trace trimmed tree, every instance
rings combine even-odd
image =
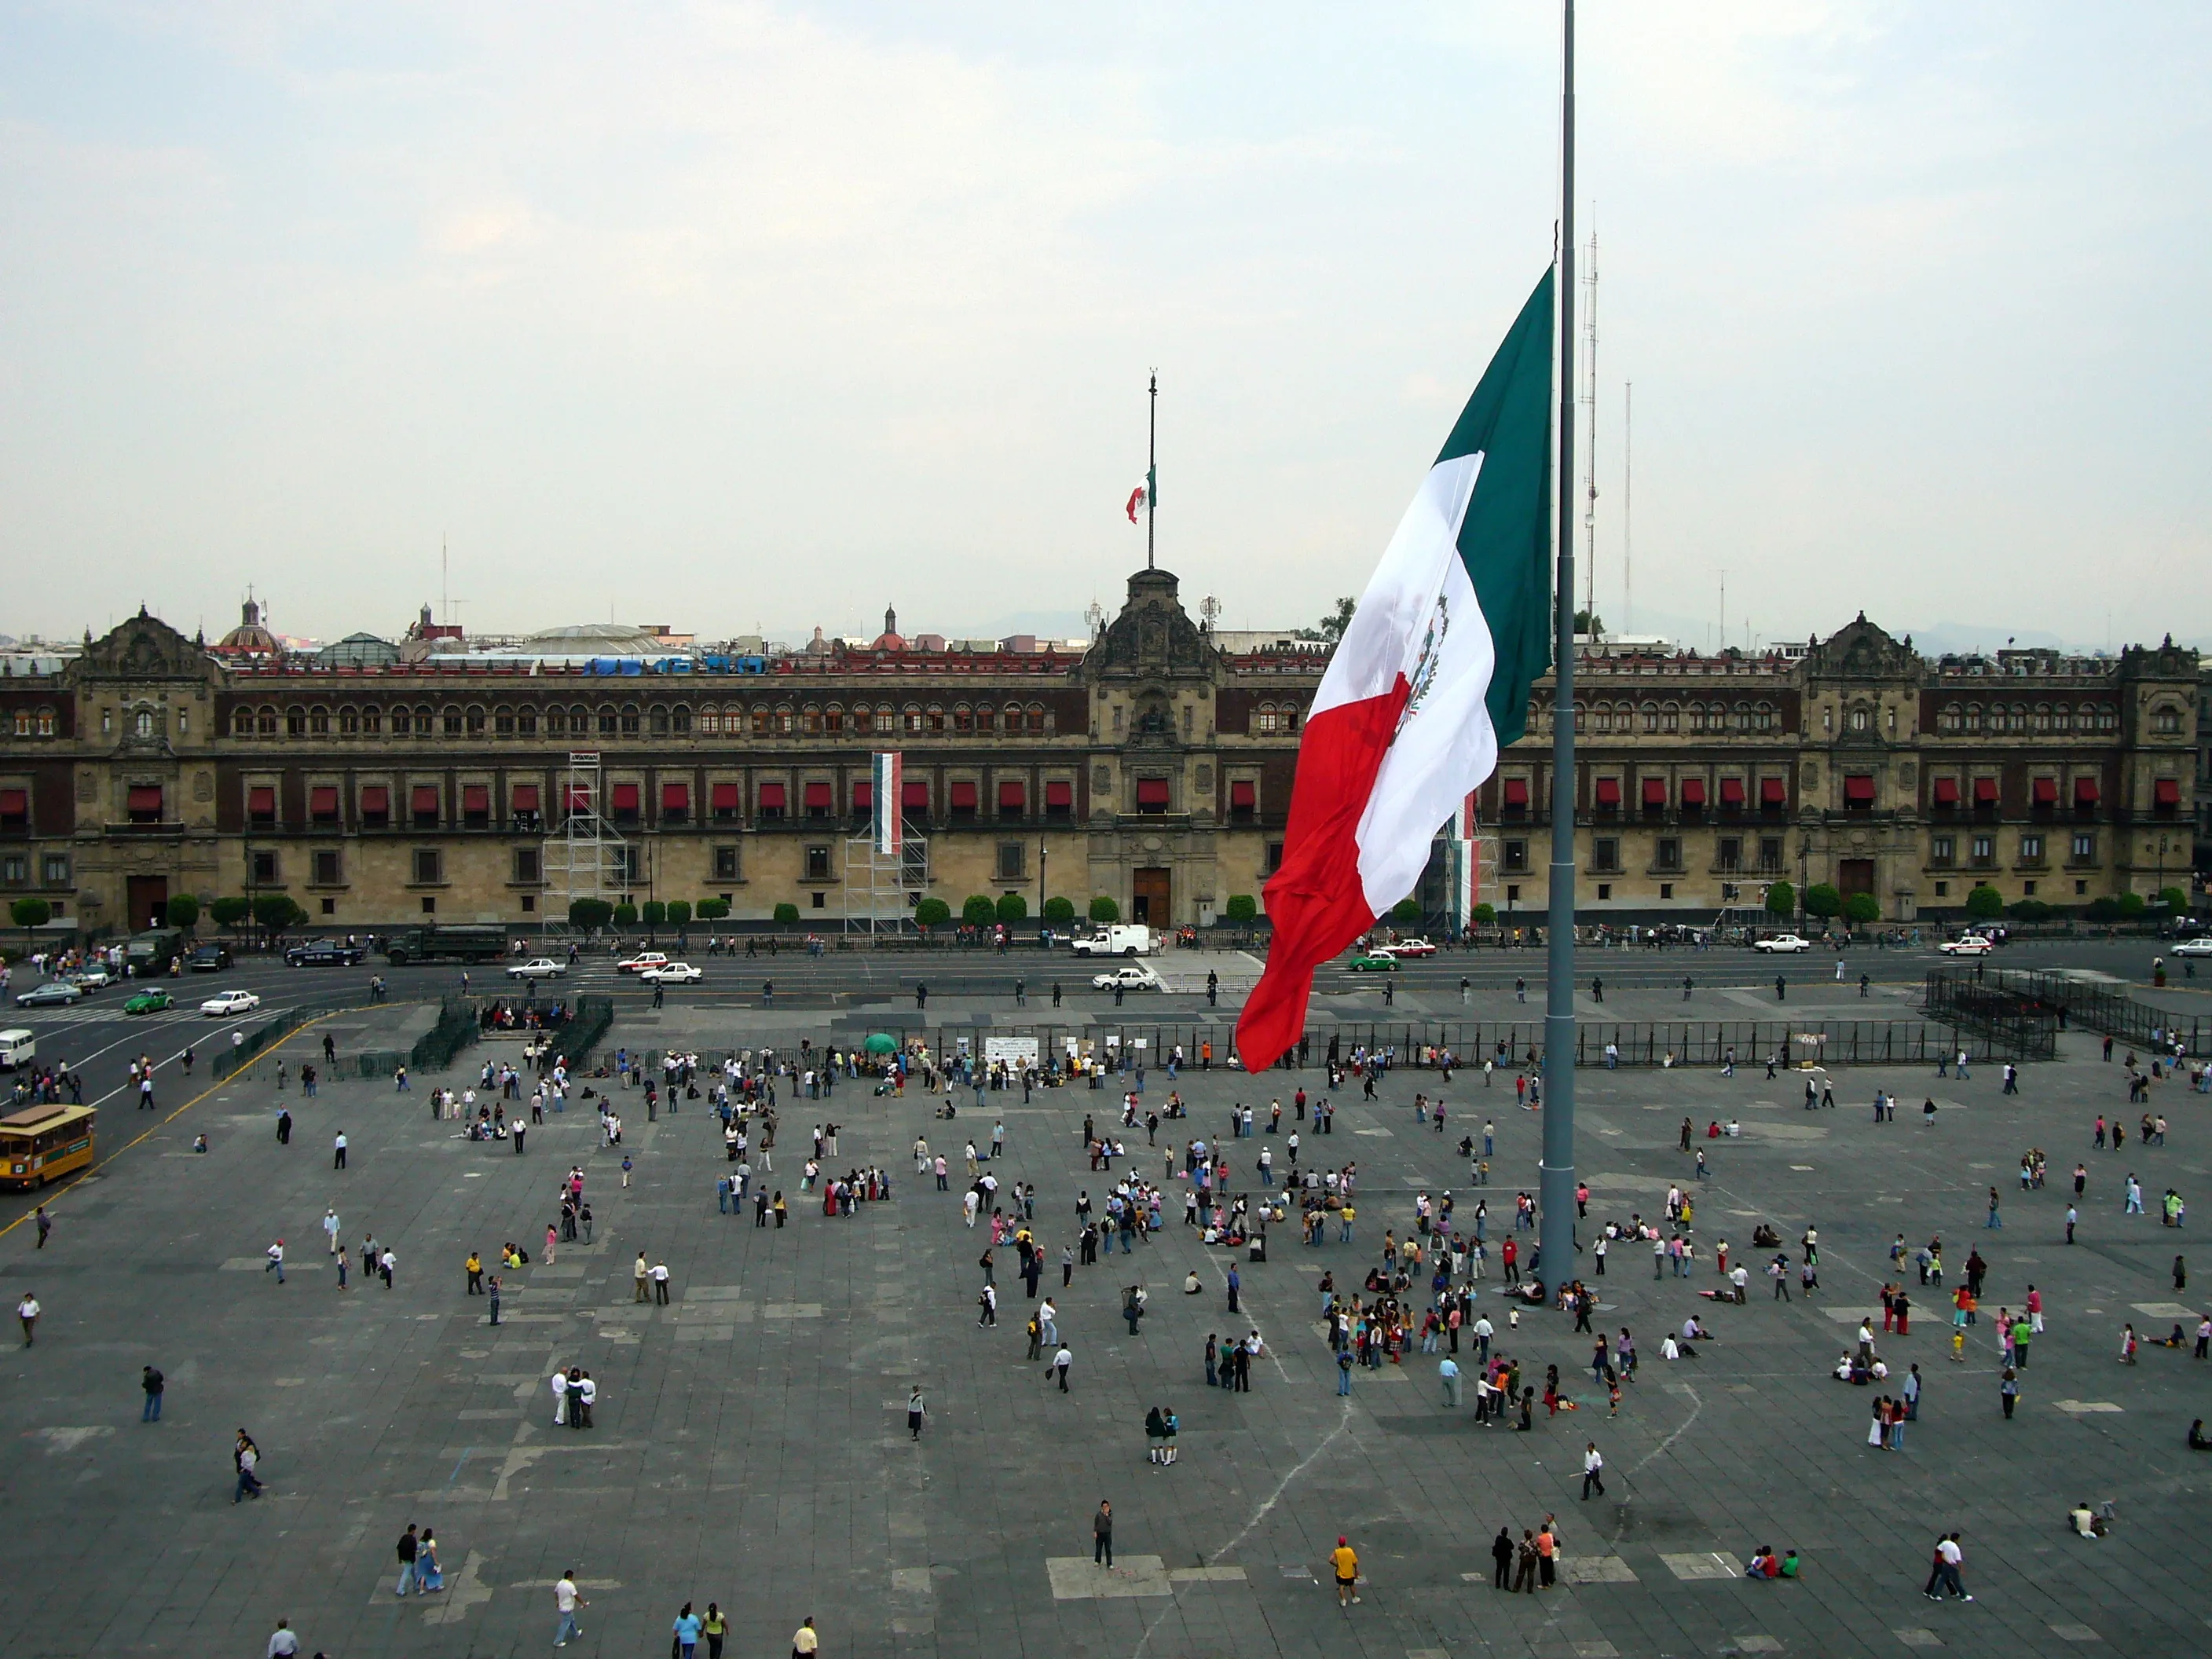
[[[613,918],[615,906],[609,901],[599,898],[583,897],[572,900],[568,908],[568,920],[570,925],[586,931],[595,931],[606,926]]]
[[[1984,884],[1977,885],[1969,891],[1965,902],[1968,916],[1978,921],[1991,921],[1999,917],[2003,912],[2003,902],[2001,893],[1994,887]]]
[[[652,900],[645,902],[641,910],[641,920],[650,927],[655,927],[666,922],[668,919],[667,907],[663,901]]]
[[[1879,901],[1870,893],[1860,892],[1852,894],[1845,902],[1844,915],[1846,921],[1856,927],[1879,921],[1881,912]]]
[[[305,912],[289,896],[281,894],[264,894],[255,898],[252,904],[252,913],[254,920],[264,931],[272,941],[280,932],[306,920]]]
[[[2186,913],[2189,908],[2189,896],[2185,890],[2178,886],[2169,886],[2161,890],[2158,896],[2158,902],[2177,914]]]
[[[240,896],[219,896],[209,906],[209,915],[216,924],[228,931],[234,931],[251,916],[252,909],[249,901]]]
[[[1419,921],[1423,915],[1423,908],[1417,898],[1409,897],[1400,902],[1389,912],[1391,921],[1400,925],[1407,925]]]
[[[1226,900],[1224,910],[1224,918],[1232,923],[1248,924],[1255,921],[1258,914],[1257,903],[1254,896],[1248,894],[1231,894]]]
[[[617,927],[626,928],[635,926],[638,920],[638,910],[635,905],[627,902],[615,904],[611,912],[611,921]]]
[[[1786,880],[1772,883],[1767,890],[1765,904],[1767,914],[1778,918],[1787,918],[1794,913],[1796,907],[1796,893],[1793,885]]]
[[[2118,906],[2121,917],[2125,920],[2136,920],[2142,916],[2148,908],[2147,902],[2139,893],[2130,891],[2118,896]]]
[[[1825,921],[1840,915],[1843,906],[1843,898],[1838,890],[1831,884],[1818,883],[1808,885],[1803,896],[1803,906],[1807,915]]]
[[[1000,895],[994,908],[996,921],[1011,926],[1025,921],[1028,914],[1025,896],[1019,892],[1007,892]]]
[[[665,909],[665,920],[669,925],[679,927],[685,926],[692,920],[694,913],[691,904],[688,901],[678,900],[668,902]]]
[[[1072,923],[1075,917],[1075,909],[1073,902],[1065,896],[1053,896],[1045,901],[1042,911],[1042,921],[1056,927]]]
[[[985,927],[990,925],[996,918],[996,908],[993,900],[987,896],[971,895],[964,900],[961,914],[963,924],[970,927]]]
[[[2016,921],[2033,923],[2049,921],[2054,913],[2054,906],[2038,899],[2024,898],[2012,903],[2009,908],[2010,915]]]
[[[52,914],[51,903],[44,898],[27,896],[14,900],[9,906],[10,917],[15,925],[26,930],[27,951],[30,942],[28,937],[30,932],[50,921]]]
[[[696,913],[702,921],[721,921],[728,916],[732,908],[730,901],[719,897],[703,898],[697,905]]]
[[[1092,922],[1109,926],[1118,921],[1120,915],[1118,902],[1109,896],[1100,895],[1093,897],[1088,907],[1088,916]]]
[[[796,903],[786,902],[775,904],[773,914],[774,921],[780,926],[795,925],[800,919],[800,914]]]
[[[943,899],[933,896],[921,898],[915,907],[914,916],[918,926],[924,927],[942,926],[950,921],[951,914],[948,903]]]
[[[1494,906],[1487,902],[1481,902],[1475,906],[1473,914],[1473,920],[1476,925],[1486,927],[1496,925],[1497,913]]]
[[[189,931],[195,927],[200,914],[199,902],[194,894],[180,893],[170,897],[166,903],[164,914],[166,925]]]

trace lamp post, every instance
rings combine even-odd
[[[1798,854],[1800,863],[1800,880],[1797,886],[1796,902],[1800,934],[1805,931],[1808,912],[1806,907],[1806,893],[1809,854],[1809,833],[1802,833]]]
[[[1039,845],[1039,896],[1038,920],[1041,931],[1048,925],[1045,912],[1047,899],[1047,878],[1046,869],[1048,854],[1048,847],[1045,837],[1041,832]]]

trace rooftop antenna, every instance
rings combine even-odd
[[[1209,634],[1213,632],[1222,609],[1221,604],[1215,596],[1206,595],[1200,605],[1202,630]]]
[[[1595,507],[1598,495],[1596,447],[1598,403],[1596,292],[1598,278],[1596,255],[1598,244],[1594,228],[1589,242],[1589,262],[1581,279],[1585,293],[1583,332],[1585,344],[1585,387],[1579,400],[1588,410],[1588,441],[1585,454],[1585,497],[1583,528],[1588,567],[1585,580],[1586,629],[1595,646],[1596,631]]]
[[[1151,372],[1149,383],[1148,453],[1146,498],[1147,540],[1147,571],[1156,568],[1155,552],[1155,525],[1157,497],[1157,417],[1158,379],[1156,368]]]
[[[441,606],[444,619],[449,625],[453,620],[450,596],[449,568],[449,557],[446,536],[441,532]]]
[[[1727,571],[1723,569],[1719,574],[1719,617],[1717,633],[1720,647],[1723,651],[1727,648],[1728,639],[1725,617],[1725,592]]]
[[[1631,629],[1632,577],[1632,382],[1624,383],[1624,493],[1623,513],[1623,597],[1620,628],[1625,633]]]

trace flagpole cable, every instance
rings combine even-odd
[[[1547,978],[1544,1048],[1540,1227],[1540,1277],[1548,1294],[1576,1275],[1574,1142],[1576,829],[1577,799],[1574,611],[1575,260],[1573,213],[1575,179],[1574,0],[1562,0],[1561,214],[1558,239],[1559,274],[1557,568],[1554,597],[1554,691],[1553,705],[1552,849],[1548,887]]]

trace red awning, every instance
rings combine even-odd
[[[951,785],[951,805],[953,810],[974,810],[977,805],[978,797],[976,783],[968,781],[955,781]]]
[[[2179,802],[2179,781],[2167,777],[2154,780],[2154,801],[2156,805],[2163,807],[2177,806]]]
[[[28,815],[28,791],[21,789],[0,789],[0,817],[22,817]]]
[[[779,781],[765,781],[757,787],[757,805],[762,810],[781,810],[786,806],[787,793],[785,785]]]
[[[129,788],[127,797],[128,810],[134,812],[161,811],[162,805],[162,790],[160,785],[149,786],[133,786]]]
[[[311,815],[318,819],[336,818],[340,810],[339,790],[334,786],[317,786],[309,791],[309,801]]]
[[[1939,776],[1934,780],[1933,802],[1936,806],[1953,807],[1957,805],[1960,798],[1958,781],[1954,777]]]
[[[1595,800],[1599,806],[1618,806],[1621,799],[1620,781],[1617,778],[1600,777],[1595,782]]]
[[[1780,805],[1787,803],[1787,784],[1784,779],[1770,777],[1760,780],[1760,798],[1763,805]]]
[[[440,806],[440,795],[438,788],[432,785],[419,785],[413,787],[411,793],[411,811],[417,815],[436,815]]]
[[[661,791],[661,805],[664,812],[681,813],[689,811],[690,797],[688,783],[680,781],[663,781]]]
[[[363,786],[360,794],[360,809],[364,816],[387,816],[390,809],[389,790],[386,786]]]
[[[916,810],[927,811],[929,806],[929,787],[927,781],[907,781],[902,783],[902,811]]]
[[[463,808],[465,813],[489,813],[490,809],[489,789],[487,785],[463,785]]]
[[[518,784],[514,787],[512,793],[513,810],[517,812],[537,812],[540,808],[540,788],[536,784]]]
[[[1503,783],[1503,803],[1507,807],[1526,807],[1529,801],[1529,787],[1527,780],[1517,778],[1508,778]]]
[[[2087,806],[2096,805],[2100,798],[2099,781],[2094,776],[2081,776],[2075,780],[2075,800],[2077,806]]]
[[[2032,781],[2033,802],[2036,806],[2051,806],[2057,803],[2058,793],[2057,780],[2051,777],[2036,777]]]
[[[1848,775],[1845,779],[1844,794],[1847,804],[1857,805],[1871,805],[1875,799],[1875,779],[1869,775]],[[1779,781],[1768,781],[1778,785]]]
[[[1045,787],[1046,802],[1048,808],[1073,808],[1073,784],[1066,781],[1048,781]]]
[[[832,785],[825,781],[809,781],[804,785],[804,805],[810,810],[829,811],[833,804]]]
[[[248,792],[248,811],[254,817],[272,817],[276,815],[276,789],[272,787],[261,786],[251,787]]]
[[[638,784],[617,782],[611,787],[611,804],[614,811],[620,812],[635,812],[640,810],[641,799],[641,787]]]
[[[1022,811],[1025,808],[1026,799],[1025,783],[1020,780],[1001,780],[998,787],[998,800],[1001,810]]]
[[[1706,803],[1705,781],[1701,777],[1692,776],[1682,779],[1680,790],[1681,803],[1685,807],[1701,807]]]
[[[740,787],[736,782],[717,782],[710,785],[710,800],[713,810],[718,813],[733,813],[740,809]]]
[[[567,811],[572,814],[587,813],[592,811],[589,787],[581,785],[571,785],[567,791]]]
[[[1253,810],[1256,805],[1256,786],[1249,781],[1233,781],[1230,788],[1230,803],[1233,810]]]
[[[873,805],[872,781],[858,781],[852,785],[852,805],[855,812],[872,811]]]
[[[1724,806],[1741,806],[1746,799],[1745,784],[1743,779],[1724,776],[1720,781],[1720,799]]]
[[[1999,797],[1998,779],[1984,776],[1974,778],[1972,784],[1973,800],[1977,805],[1996,805]]]
[[[1642,800],[1645,807],[1663,807],[1667,802],[1668,795],[1666,781],[1662,778],[1652,777],[1642,780]]]
[[[1136,797],[1138,805],[1141,807],[1152,806],[1166,807],[1170,800],[1170,783],[1165,779],[1141,779],[1137,782]]]

